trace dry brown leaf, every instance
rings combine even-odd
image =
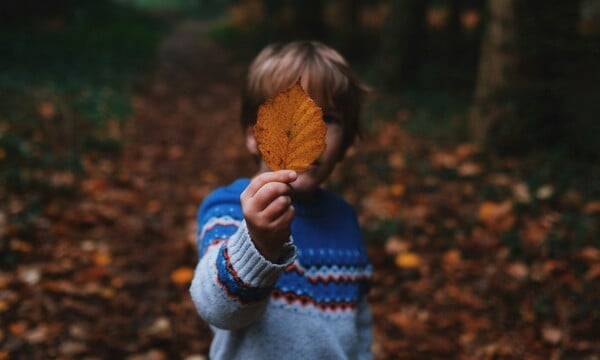
[[[194,271],[192,268],[188,267],[180,267],[172,272],[170,276],[171,281],[176,284],[181,285],[189,284],[193,277]]]
[[[101,266],[106,266],[110,264],[112,260],[110,254],[109,254],[105,252],[98,252],[93,255],[93,262],[98,266],[103,267]]]
[[[505,269],[506,272],[515,279],[522,280],[526,279],[530,272],[529,269],[525,263],[521,262],[514,262],[509,264],[508,264]]]
[[[295,85],[270,99],[259,108],[257,122],[254,128],[254,133],[260,151],[264,160],[271,170],[289,169],[301,172],[307,169],[322,153],[325,149],[325,139],[327,127],[324,121],[322,111],[302,88],[299,80]]]
[[[399,268],[415,268],[419,267],[421,262],[421,258],[418,254],[411,252],[401,252],[396,256],[395,263]]]
[[[462,255],[460,251],[455,249],[453,249],[444,253],[442,260],[444,267],[451,269],[456,267],[461,263],[462,259]]]
[[[557,344],[561,341],[563,337],[563,333],[562,330],[556,327],[552,326],[545,326],[542,330],[542,336],[545,341],[551,344]]]

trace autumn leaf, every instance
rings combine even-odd
[[[192,268],[188,267],[181,267],[171,272],[170,278],[173,283],[180,285],[188,284],[191,280],[195,271]]]
[[[295,85],[270,99],[259,108],[257,122],[254,128],[254,133],[260,151],[264,160],[271,170],[289,169],[301,172],[307,169],[321,154],[325,149],[325,139],[327,128],[323,118],[322,111],[302,88],[299,80]]]
[[[93,259],[94,263],[98,266],[106,266],[110,264],[112,260],[110,254],[109,254],[105,252],[98,252],[93,255]]]
[[[396,257],[395,261],[396,265],[400,268],[418,268],[421,262],[421,258],[418,254],[411,252],[400,252]]]
[[[486,201],[481,204],[479,208],[478,215],[479,219],[487,223],[493,223],[511,214],[513,208],[513,204],[509,201],[498,203]]]

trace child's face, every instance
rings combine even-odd
[[[332,173],[341,157],[341,149],[343,134],[343,127],[338,113],[326,112],[323,117],[327,124],[326,145],[326,149],[322,154],[306,171],[299,174],[297,180],[290,184],[298,197],[310,197],[319,186],[325,182]]]
[[[343,130],[341,114],[334,110],[324,109],[324,119],[327,124],[326,145],[326,149],[318,159],[305,171],[299,174],[297,179],[291,185],[297,197],[302,198],[310,199],[314,193],[330,176],[341,157],[341,153],[343,134]],[[251,153],[258,154],[258,150],[256,144],[252,131],[248,131],[247,134],[246,144]],[[270,171],[265,162],[261,160],[260,172]]]

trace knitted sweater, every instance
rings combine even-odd
[[[229,185],[218,189],[205,199],[198,213],[198,242],[199,260],[190,289],[191,295],[198,312],[211,325],[214,335],[210,350],[210,359],[371,359],[371,316],[366,297],[372,271],[367,256],[355,213],[351,206],[330,192],[318,190],[317,201],[309,203],[294,203],[296,214],[291,226],[292,237],[284,246],[283,255],[278,263],[269,262],[257,250],[250,238],[241,211],[240,194],[249,185],[249,179],[240,179]]]

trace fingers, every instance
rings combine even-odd
[[[270,222],[273,222],[282,216],[292,208],[291,201],[291,197],[284,195],[278,197],[269,203],[265,209],[262,212],[263,217]]]
[[[295,215],[295,209],[288,201],[284,201],[282,196],[272,203],[263,211],[255,216],[249,216],[250,221],[257,229],[261,229],[265,231],[280,231],[287,228],[289,232],[289,227]]]
[[[293,182],[297,178],[297,174],[295,171],[287,170],[279,170],[281,171],[270,172],[266,172],[259,175],[253,179],[243,193],[244,196],[250,197],[254,197],[257,192],[265,185],[270,182],[289,183]]]
[[[266,226],[273,222],[287,212],[292,207],[291,194],[291,187],[283,183],[269,183],[260,189],[254,197],[242,200],[242,209],[245,218],[251,220],[260,226]]]
[[[283,197],[289,199],[292,192],[291,186],[285,183],[275,182],[271,182],[266,184],[256,192],[252,199],[257,206],[259,210],[263,210],[273,202],[280,197]]]

